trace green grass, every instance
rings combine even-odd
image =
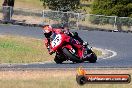
[[[34,38],[28,38],[17,36],[9,36],[3,35],[5,36],[1,36],[0,39],[0,63],[25,63],[36,62],[40,62],[45,61],[52,60],[53,56],[50,56],[48,53],[47,49],[44,47],[43,42],[42,40],[32,39]]]

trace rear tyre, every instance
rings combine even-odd
[[[90,63],[96,63],[97,57],[95,53],[94,52],[91,56],[91,58],[89,60]]]
[[[71,53],[67,48],[63,48],[63,52],[66,56],[70,58],[70,60],[74,62],[79,63],[83,62],[83,61]]]

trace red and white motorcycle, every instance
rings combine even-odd
[[[62,32],[61,33],[61,29],[56,29],[54,34],[52,35],[52,39],[50,43],[50,48],[51,46],[52,53],[56,53],[54,60],[57,64],[61,64],[63,61],[67,61],[69,60],[75,63],[80,63],[85,61],[89,61],[91,63],[95,63],[97,59],[97,58],[96,54],[92,51],[92,49],[87,47],[87,44],[86,46],[82,45],[79,41],[73,38],[72,38],[66,34]],[[44,42],[47,43],[47,41]]]

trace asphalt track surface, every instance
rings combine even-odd
[[[121,68],[128,68],[132,67],[132,33],[127,33],[113,32],[95,31],[77,30],[76,31],[78,32],[82,39],[83,39],[91,44],[89,45],[92,46],[100,48],[112,50],[116,52],[117,52],[117,56],[107,59],[98,58],[97,63],[83,63],[75,64],[67,62],[66,62],[63,64],[57,64],[54,62],[44,62],[40,63],[22,64],[15,64],[11,65],[7,64],[2,64],[1,63],[0,68],[75,68],[81,66],[85,67],[86,68]],[[41,28],[33,27],[16,26],[6,25],[0,25],[0,34],[5,34],[18,35],[23,36],[36,38],[41,39],[44,37]]]

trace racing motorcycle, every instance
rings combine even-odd
[[[73,62],[74,63],[80,63],[85,61],[89,61],[91,63],[95,63],[97,59],[97,58],[96,54],[92,51],[92,48],[90,48],[86,45],[82,45],[79,41],[73,38],[72,38],[63,32],[61,32],[61,29],[56,29],[56,30],[52,37],[51,38],[50,45],[52,52],[52,53],[56,53],[55,56],[54,60],[57,64],[61,64],[63,61],[67,61],[69,60]],[[46,44],[46,41],[45,42]]]

